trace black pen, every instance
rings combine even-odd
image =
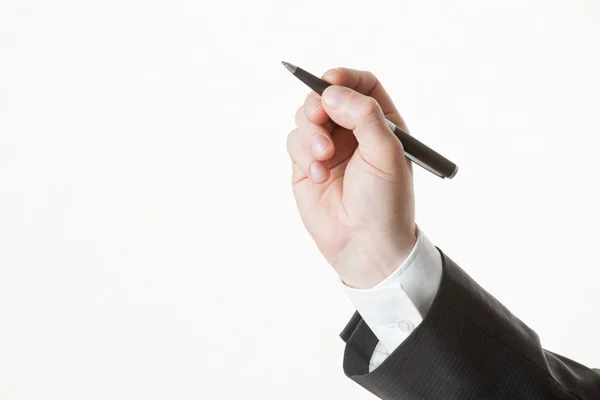
[[[401,142],[404,148],[405,154],[408,159],[432,173],[442,178],[452,179],[458,173],[458,166],[443,156],[419,141],[398,127],[393,123],[386,119],[388,126]],[[314,91],[321,96],[325,89],[331,85],[331,84],[290,63],[282,61],[282,63],[290,72]]]

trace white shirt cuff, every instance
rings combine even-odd
[[[442,262],[440,253],[419,228],[417,229],[418,238],[416,244],[407,258],[393,273],[375,287],[368,289],[356,289],[343,285],[346,293],[365,322],[370,328],[388,353],[393,352],[411,333],[421,322],[426,315],[431,305],[439,287],[442,275]]]

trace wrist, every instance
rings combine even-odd
[[[409,231],[384,234],[371,234],[357,235],[331,263],[345,285],[358,289],[366,289],[374,287],[384,280],[403,264],[416,244],[417,238],[416,227]]]

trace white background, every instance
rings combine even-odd
[[[248,1],[158,0],[62,1],[0,0],[0,399],[370,399],[374,397],[344,377],[341,367],[343,344],[337,335],[353,311],[334,275],[303,228],[296,211],[290,185],[291,171],[284,141],[307,89],[279,64],[286,59],[316,74],[340,65],[376,72],[395,100],[413,134],[461,165],[455,180],[441,180],[416,167],[417,221],[430,238],[479,282],[540,334],[544,346],[590,366],[600,366],[600,291],[598,146],[600,131],[600,4],[596,1],[346,1],[342,2],[261,0]]]

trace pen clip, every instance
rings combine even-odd
[[[446,177],[440,173],[424,163],[420,160],[406,152],[405,151],[405,156],[411,160],[413,162],[425,169],[437,176],[443,179]]]

